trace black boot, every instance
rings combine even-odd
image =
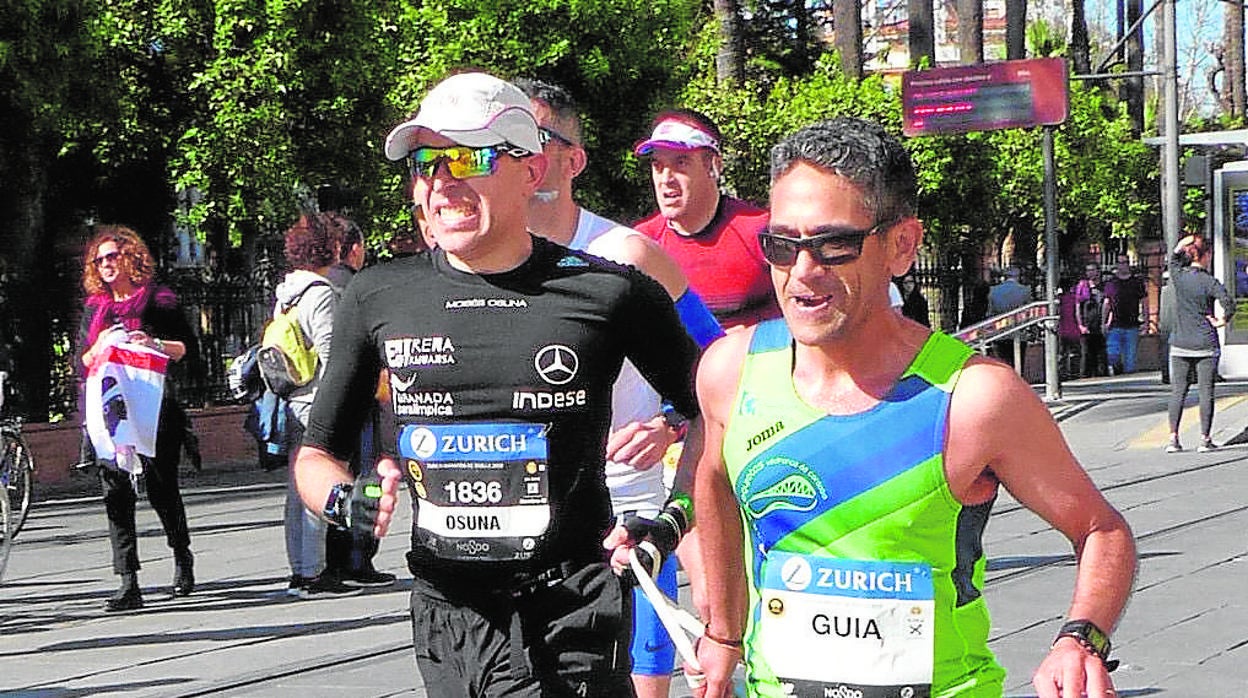
[[[175,570],[173,582],[173,596],[187,596],[194,590],[193,561],[193,555],[189,549],[175,551]]]
[[[113,612],[133,610],[142,608],[143,604],[141,591],[137,581],[137,573],[133,572],[121,573],[121,586],[106,602],[105,607],[106,611]]]

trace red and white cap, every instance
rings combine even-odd
[[[719,143],[711,133],[688,121],[676,118],[667,118],[656,124],[649,138],[639,142],[634,147],[634,154],[638,156],[648,156],[655,148],[661,148],[686,151],[708,148],[719,154]]]

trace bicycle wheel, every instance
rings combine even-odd
[[[17,536],[28,517],[31,501],[34,464],[30,448],[21,435],[5,434],[4,441],[3,473],[0,477],[6,487],[9,503],[9,526],[5,533],[5,539]]]
[[[3,578],[11,546],[12,536],[10,533],[10,502],[8,496],[7,488],[0,487],[0,533],[4,534],[0,542],[0,580],[4,579]]]

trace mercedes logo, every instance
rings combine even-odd
[[[535,368],[543,380],[552,385],[563,385],[572,381],[576,374],[579,364],[578,355],[570,348],[563,345],[547,345],[537,352],[534,361]]]

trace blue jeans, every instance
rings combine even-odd
[[[1108,365],[1113,366],[1120,366],[1123,373],[1135,373],[1139,338],[1139,328],[1119,328],[1111,327],[1107,329],[1106,340],[1106,350]]]
[[[294,412],[294,407],[287,415],[290,443],[288,458],[288,478],[284,512],[284,523],[287,557],[293,574],[309,579],[317,576],[324,570],[326,561],[326,524],[322,519],[304,506],[296,487],[294,475],[294,462],[298,446],[302,439],[305,428]]]

